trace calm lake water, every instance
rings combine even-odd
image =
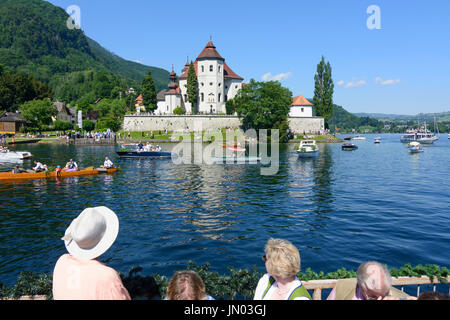
[[[82,166],[100,165],[107,155],[123,169],[114,175],[16,182],[0,182],[0,282],[13,286],[20,271],[51,272],[59,256],[66,252],[61,238],[70,223],[85,207],[106,205],[119,215],[120,231],[116,242],[102,258],[107,264],[124,273],[134,266],[142,266],[144,275],[158,273],[171,277],[174,271],[185,268],[190,259],[198,265],[211,263],[211,270],[228,273],[227,267],[250,268],[257,266],[262,272],[265,266],[261,260],[267,239],[273,237],[289,239],[300,249],[303,270],[309,267],[314,271],[330,272],[342,267],[355,270],[361,262],[374,259],[397,269],[407,263],[450,266],[450,142],[445,134],[433,145],[425,147],[425,153],[408,155],[406,146],[400,142],[400,135],[382,135],[382,144],[373,144],[374,135],[366,135],[367,141],[355,141],[360,148],[354,152],[341,151],[341,144],[320,144],[320,155],[315,159],[298,159],[293,144],[282,146],[280,153],[280,169],[276,176],[261,176],[259,165],[175,165],[169,160],[130,160],[117,158],[114,147],[78,147],[62,145],[25,145],[16,149],[31,151],[36,158],[49,165],[65,164],[71,156]],[[0,170],[8,170],[13,166],[2,164]],[[170,149],[175,145],[167,144],[162,149]]]

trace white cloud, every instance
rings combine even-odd
[[[400,79],[383,80],[381,77],[377,77],[376,79],[375,77],[375,84],[379,84],[384,86],[385,85],[392,85],[400,83]]]
[[[280,81],[284,79],[286,79],[292,76],[292,74],[291,72],[276,74],[278,75],[273,75],[269,72],[262,76],[262,80],[265,81]]]
[[[361,80],[354,80],[356,81],[351,81],[344,84],[344,82],[341,84],[345,87],[343,88],[349,88],[362,86],[368,83],[365,82],[367,81]]]
[[[347,82],[343,81],[345,80],[341,80],[337,82],[338,87],[339,86],[343,86],[345,88],[349,88],[362,86],[367,84],[368,83],[364,80],[354,80]]]

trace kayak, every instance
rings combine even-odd
[[[56,171],[50,172],[44,172],[30,173],[26,172],[20,173],[15,174],[11,172],[0,172],[0,180],[25,180],[23,179],[29,180],[49,178],[61,178],[79,176],[95,175],[100,174],[98,170],[94,169],[94,167],[89,167],[82,170],[69,172],[65,171],[62,171],[58,173]]]

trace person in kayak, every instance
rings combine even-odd
[[[65,171],[70,171],[68,172],[74,171],[78,171],[78,166],[76,162],[71,159],[70,160],[66,165],[65,168],[64,172]]]

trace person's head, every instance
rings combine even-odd
[[[364,263],[359,266],[357,273],[357,284],[361,289],[364,296],[366,300],[371,300],[376,299],[380,297],[385,297],[389,295],[392,284],[392,279],[389,271],[386,266],[378,262],[374,261],[370,261]]]
[[[103,207],[88,208],[83,211],[78,217],[73,220],[67,229],[63,238],[62,239],[65,243],[66,248],[73,257],[86,260],[92,260],[99,257],[109,249],[114,242],[118,234],[119,228],[119,221],[117,216],[113,211],[106,207],[102,206]]]
[[[175,273],[170,282],[167,289],[167,298],[170,300],[204,300],[206,297],[206,292],[204,283],[200,276],[194,271],[187,270]]]
[[[105,157],[106,162],[108,159],[109,161],[108,157]]]
[[[265,246],[265,260],[267,272],[271,275],[275,277],[284,278],[288,278],[296,275],[300,270],[301,263],[300,258],[300,254],[298,250],[292,243],[287,240],[270,238],[267,242]]]
[[[420,294],[417,300],[450,300],[450,295],[438,292],[425,292],[421,294]]]

